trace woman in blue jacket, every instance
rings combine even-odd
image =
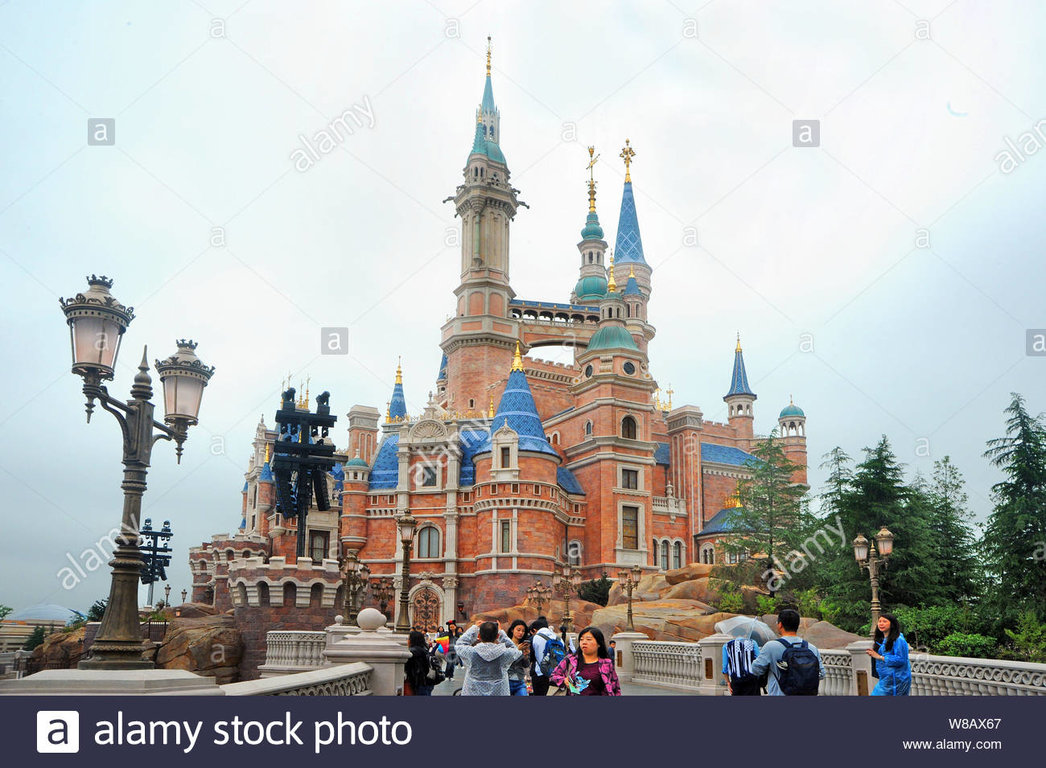
[[[874,639],[874,648],[866,651],[875,660],[877,677],[879,681],[872,692],[872,696],[902,696],[910,694],[911,682],[911,668],[909,658],[909,647],[900,629],[900,624],[893,614],[884,614],[878,619]]]

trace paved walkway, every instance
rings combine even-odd
[[[622,695],[627,696],[679,696],[696,695],[683,691],[630,683],[621,683]],[[464,680],[464,669],[458,668],[454,679],[444,681],[433,690],[433,695],[440,696],[446,696],[453,695],[454,691],[462,687]]]

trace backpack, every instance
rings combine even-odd
[[[428,653],[429,668],[426,674],[425,685],[437,685],[443,682],[446,678],[445,674],[443,670],[441,661],[435,653]]]
[[[742,638],[735,638],[727,643],[724,649],[727,656],[727,666],[731,688],[733,695],[759,695],[759,691],[765,684],[765,677],[753,673],[752,664],[756,658],[755,646],[752,641]]]
[[[782,643],[785,647],[781,660],[777,662],[778,672],[778,682],[781,692],[785,695],[818,695],[820,663],[818,657],[810,647],[806,640],[802,640],[800,644],[795,644],[784,638],[778,638],[777,642]]]
[[[544,654],[541,661],[540,670],[540,674],[547,677],[552,673],[556,668],[566,655],[566,649],[561,640],[557,637],[547,638],[544,648]]]

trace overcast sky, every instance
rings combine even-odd
[[[47,601],[82,610],[109,591],[107,567],[67,592],[57,577],[70,558],[81,564],[121,516],[118,426],[101,410],[87,426],[58,298],[84,290],[91,271],[115,278],[114,295],[136,309],[110,392],[126,398],[144,344],[152,359],[173,353],[175,338],[194,337],[202,360],[217,367],[180,467],[168,442],[154,450],[144,515],[173,521],[175,562],[168,575],[175,596],[190,585],[186,548],[237,526],[249,443],[261,415],[271,426],[282,379],[311,377],[313,393],[330,390],[338,446],[345,445],[348,409],[357,402],[384,409],[401,354],[409,411],[420,412],[437,373],[439,328],[452,308],[459,263],[451,196],[470,150],[483,82],[486,35],[494,36],[493,93],[501,114],[501,144],[524,207],[512,224],[512,284],[520,298],[566,302],[579,270],[577,243],[586,212],[587,144],[597,146],[598,211],[609,241],[615,235],[624,169],[618,156],[626,136],[637,153],[632,170],[645,252],[653,271],[651,371],[678,404],[697,404],[708,419],[723,420],[736,332],[741,332],[750,383],[758,395],[756,430],[768,433],[790,395],[807,411],[811,481],[820,486],[819,457],[838,444],[855,457],[886,433],[909,473],[926,472],[947,453],[966,476],[972,511],[983,520],[997,474],[982,457],[985,441],[1001,434],[1010,391],[1023,392],[1033,413],[1045,410],[1044,358],[1026,355],[1026,330],[1046,327],[1043,308],[1046,151],[1027,135],[1046,115],[1046,7],[1033,1],[649,2],[639,6],[553,2],[296,3],[259,0],[85,4],[0,0],[0,271],[5,287],[7,375],[0,386],[1,602],[18,608]],[[304,171],[295,168],[294,151],[349,109],[362,121]],[[349,355],[320,356],[320,327],[349,327]],[[820,147],[792,147],[793,120],[820,120]],[[115,118],[115,145],[87,146],[88,119]]]

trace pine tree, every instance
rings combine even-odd
[[[985,456],[1004,473],[1005,479],[993,486],[994,507],[987,524],[984,540],[989,569],[995,584],[993,602],[1002,613],[1012,614],[1024,610],[1032,611],[1040,620],[1046,619],[1046,432],[1041,417],[1030,416],[1022,396],[1013,392],[1011,403],[1005,411],[1008,415],[1006,436],[989,441]]]
[[[945,601],[966,604],[976,601],[980,593],[981,569],[974,536],[968,522],[971,516],[967,506],[964,477],[946,455],[942,460],[935,461],[931,484],[925,491],[930,503],[931,518],[930,523],[935,551],[934,560],[941,568]]]
[[[787,458],[775,430],[765,439],[756,444],[752,451],[757,460],[750,463],[751,476],[738,482],[738,499],[741,505],[734,509],[731,520],[733,534],[723,543],[726,552],[758,554],[763,563],[763,580],[772,594],[776,590],[778,579],[774,578],[774,569],[779,566],[779,561],[796,547],[801,524],[801,502],[807,488],[792,479],[801,468]]]
[[[41,645],[44,641],[46,634],[43,626],[36,626],[24,644],[23,649],[24,650],[30,651]]]

